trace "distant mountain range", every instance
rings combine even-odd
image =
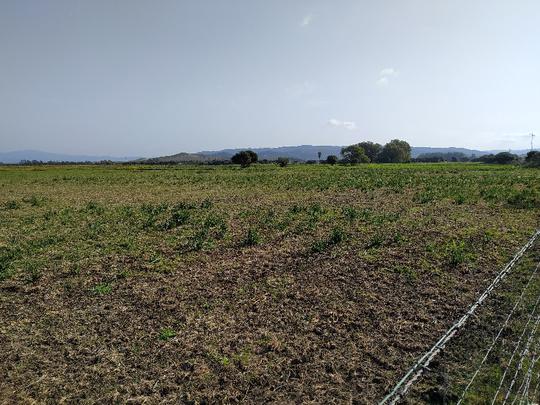
[[[58,162],[97,162],[105,160],[108,160],[116,162],[123,162],[132,161],[139,158],[137,157],[120,157],[106,156],[84,155],[77,155],[53,153],[34,150],[20,150],[22,151],[3,152],[5,153],[0,152],[0,163],[16,164],[23,160],[33,160],[47,162],[51,161]]]
[[[287,146],[272,148],[246,148],[226,149],[215,151],[204,151],[196,153],[181,153],[147,159],[136,157],[123,157],[61,154],[32,150],[26,150],[0,153],[0,162],[11,164],[18,163],[23,160],[34,160],[46,162],[50,161],[85,162],[96,162],[107,160],[118,162],[124,162],[175,163],[206,162],[230,159],[234,154],[242,150],[250,149],[256,152],[261,160],[275,160],[279,157],[286,157],[297,161],[318,160],[318,152],[321,152],[321,159],[325,159],[329,155],[339,156],[342,146],[318,145],[301,145],[299,146]],[[462,153],[468,156],[476,155],[477,157],[488,154],[501,152],[501,150],[476,150],[452,147],[443,148],[435,147],[412,147],[412,158],[417,157],[422,154],[435,153]],[[526,154],[529,150],[516,150],[511,152],[520,155]]]

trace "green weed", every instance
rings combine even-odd
[[[176,333],[173,329],[169,328],[163,328],[159,333],[159,339],[165,341],[167,341],[175,337],[176,337]]]

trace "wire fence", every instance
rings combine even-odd
[[[393,388],[379,403],[379,405],[395,404],[402,399],[413,385],[422,375],[436,356],[445,348],[448,343],[476,312],[479,308],[495,289],[508,275],[523,256],[533,245],[540,234],[540,230],[536,230],[530,238],[499,273],[464,315],[456,321],[430,349],[421,356],[396,384]],[[513,308],[507,316],[506,320],[495,337],[492,346],[494,346],[513,315],[534,275],[538,272],[539,263],[526,286],[521,292],[520,297]],[[465,387],[465,391],[462,395],[460,402],[462,402],[467,392],[478,374],[476,371],[468,385]],[[479,366],[480,369],[494,348],[490,346]],[[523,354],[527,355],[529,351],[524,350],[519,358],[523,360]],[[533,311],[530,315],[533,317],[538,303],[537,301]],[[533,320],[537,327],[540,318]],[[530,322],[529,321],[523,331],[524,335]],[[522,338],[515,347],[518,348]],[[535,392],[538,388],[538,383],[535,387]],[[521,367],[524,363],[520,360]],[[534,336],[533,332],[530,333]],[[500,391],[501,387],[497,390]]]

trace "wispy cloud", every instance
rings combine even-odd
[[[313,18],[312,14],[307,14],[309,15],[304,16],[300,23],[300,25],[303,29],[304,28],[310,25],[313,19]]]
[[[377,85],[384,87],[388,86],[393,79],[397,77],[399,73],[396,69],[389,67],[391,68],[386,68],[382,69],[379,73],[379,76],[376,82]]]
[[[349,121],[343,121],[333,118],[328,121],[328,125],[335,127],[347,129],[345,130],[353,130],[357,129],[357,126],[355,122]]]

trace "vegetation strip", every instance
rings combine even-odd
[[[416,362],[390,392],[379,404],[395,404],[404,396],[412,384],[421,376],[423,372],[429,365],[433,359],[445,346],[476,310],[489,295],[498,284],[502,281],[524,254],[534,243],[540,234],[540,230],[536,230],[529,240],[516,254],[497,276],[480,297],[460,319],[452,325],[442,337]]]

